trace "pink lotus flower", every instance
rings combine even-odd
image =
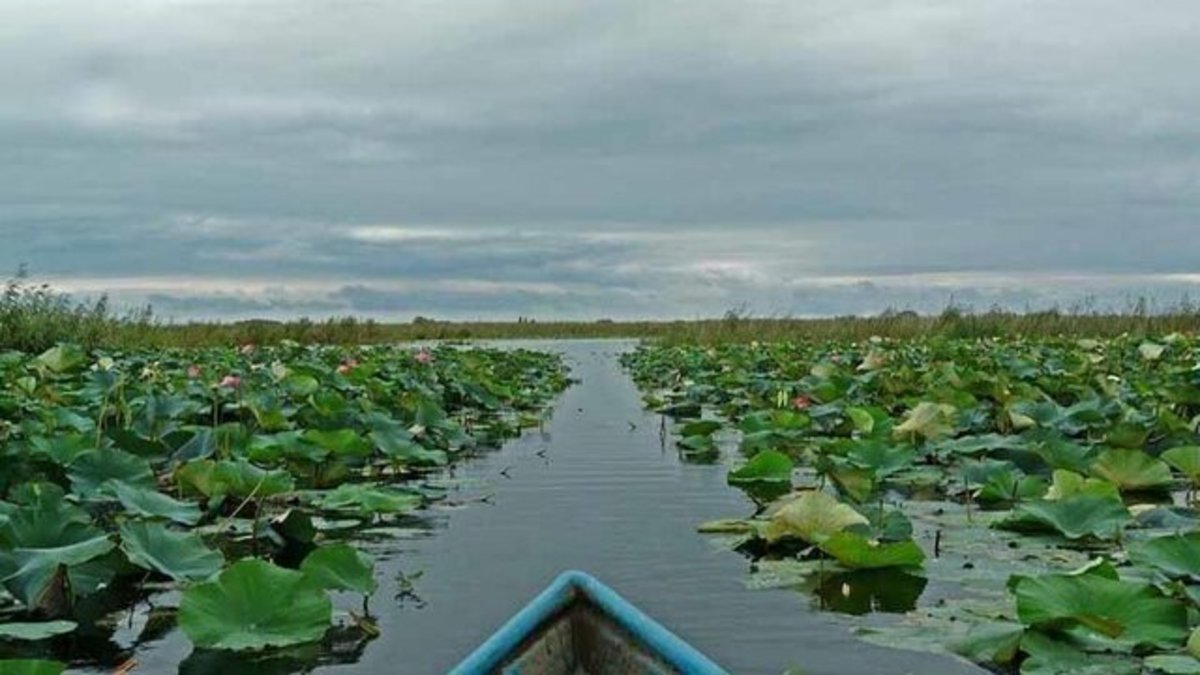
[[[428,364],[432,362],[434,355],[426,349],[422,349],[414,355],[414,360],[422,364]]]
[[[342,362],[337,368],[337,372],[344,375],[349,373],[359,365],[359,363],[356,359],[350,358]]]
[[[811,398],[804,394],[800,394],[793,398],[792,403],[793,408],[797,410],[803,410],[808,408],[811,406],[812,402]]]
[[[190,379],[198,379],[202,374],[202,370],[200,366],[192,364],[188,367],[187,372],[187,377]]]
[[[218,383],[218,387],[237,389],[241,387],[242,381],[240,377],[236,375],[227,375]]]
[[[239,348],[239,352],[244,355],[248,355],[252,354],[256,351],[257,347],[254,343],[246,343]]]

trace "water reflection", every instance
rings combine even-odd
[[[242,653],[196,649],[180,664],[179,671],[180,675],[282,675],[298,672],[306,672],[316,665],[331,665],[356,663],[361,657],[367,645],[373,638],[372,634],[366,633],[355,626],[341,626],[330,629],[322,643],[260,653]]]
[[[811,586],[805,589],[816,597],[819,609],[853,615],[862,615],[874,612],[893,613],[903,613],[914,609],[928,582],[926,578],[895,569],[862,570],[829,574],[817,574],[810,578]]]

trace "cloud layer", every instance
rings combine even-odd
[[[1200,61],[1200,12],[1190,0],[1163,0],[1153,12],[1116,0],[956,0],[760,2],[394,2],[135,0],[107,5],[15,1],[0,5],[0,58],[23,67],[0,69],[0,267],[29,263],[37,274],[79,293],[109,292],[125,302],[152,301],[163,314],[182,318],[361,314],[402,319],[418,314],[459,318],[699,316],[739,307],[773,315],[871,312],[890,306],[935,309],[948,300],[1019,307],[1082,302],[1121,303],[1134,294],[1173,300],[1200,289],[1200,82],[1189,65]]]

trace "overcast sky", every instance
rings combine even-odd
[[[655,317],[718,315],[733,307],[775,316],[875,312],[889,306],[932,311],[952,298],[979,308],[1121,303],[1141,294],[1166,302],[1200,294],[1200,5],[1194,0],[781,0],[776,2],[683,0],[518,1],[294,0],[2,0],[0,21],[0,274],[27,262],[36,277],[83,296],[107,292],[123,303],[151,302],[161,315],[183,318],[360,314],[386,318]]]

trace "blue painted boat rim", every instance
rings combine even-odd
[[[686,642],[639,610],[606,585],[585,572],[572,570],[562,573],[545,589],[451,671],[449,675],[484,675],[498,669],[529,636],[533,634],[548,620],[561,611],[581,594],[656,655],[679,672],[691,675],[730,675],[726,671]]]

